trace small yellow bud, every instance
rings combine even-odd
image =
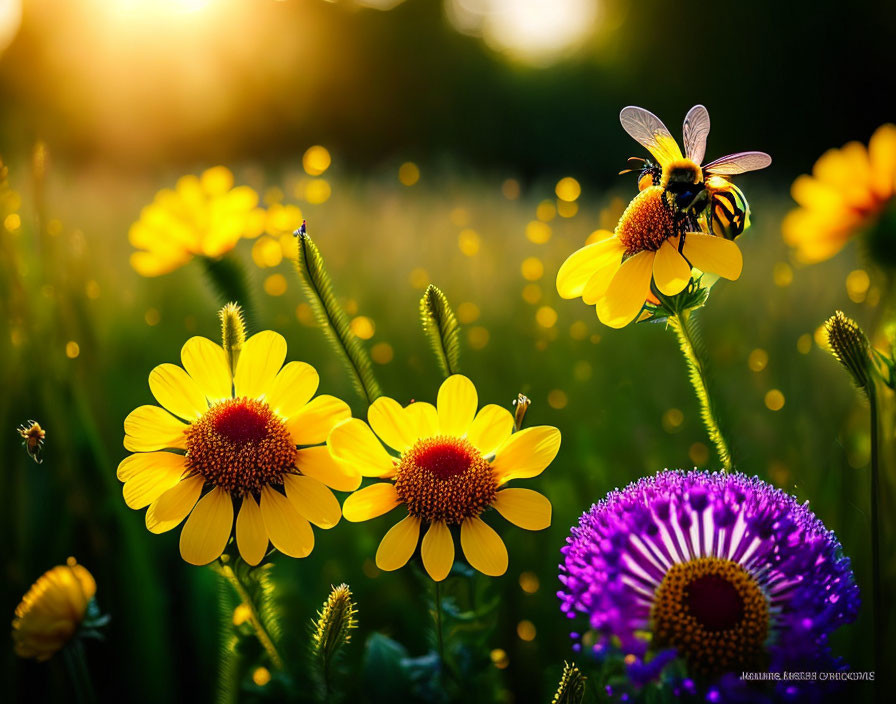
[[[225,305],[219,312],[219,318],[221,322],[222,334],[222,345],[227,355],[227,359],[232,371],[235,371],[240,350],[246,338],[245,324],[241,307],[236,303],[232,302]]]

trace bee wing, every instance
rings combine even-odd
[[[757,151],[748,151],[728,155],[715,160],[703,166],[703,171],[710,174],[733,175],[761,169],[768,167],[773,162],[769,154]]]
[[[642,108],[634,106],[626,106],[620,113],[620,121],[623,128],[630,136],[647,149],[659,162],[662,167],[674,160],[683,158],[679,147],[674,138],[660,119],[652,113]]]
[[[710,129],[710,120],[708,110],[702,105],[696,105],[688,111],[683,124],[683,138],[686,156],[697,164],[701,163],[705,155],[706,142]]]

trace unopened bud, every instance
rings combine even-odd
[[[519,431],[522,427],[525,415],[531,403],[530,399],[524,395],[520,393],[513,403],[515,408],[514,415],[514,419],[515,431]]]
[[[837,360],[845,367],[852,377],[856,385],[867,392],[869,384],[870,357],[868,340],[861,328],[841,311],[836,311],[834,315],[825,322],[825,329],[827,333],[829,349]]]
[[[232,302],[225,305],[219,312],[222,331],[222,345],[227,356],[227,360],[232,372],[235,371],[238,357],[241,348],[246,339],[245,324],[241,307],[236,303]]]
[[[564,670],[556,693],[551,704],[580,704],[584,699],[586,683],[586,679],[577,667],[572,663],[564,663]]]

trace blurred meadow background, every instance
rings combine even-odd
[[[306,218],[358,337],[368,345],[384,393],[402,401],[434,399],[441,376],[417,321],[420,296],[430,282],[444,290],[463,325],[462,370],[476,382],[481,401],[509,405],[519,392],[533,400],[526,423],[559,426],[564,439],[557,461],[531,485],[552,499],[553,527],[536,533],[499,528],[508,545],[511,567],[502,578],[480,581],[502,603],[487,642],[493,661],[487,687],[469,692],[472,701],[548,701],[570,651],[569,624],[555,598],[560,546],[580,514],[611,489],[666,467],[717,467],[674,339],[655,324],[610,331],[581,301],[560,301],[553,282],[560,264],[598,228],[611,229],[636,189],[634,176],[615,176],[640,149],[619,127],[618,109],[632,103],[655,111],[677,136],[687,108],[703,102],[713,118],[708,158],[750,148],[772,153],[772,168],[737,180],[751,202],[753,227],[739,240],[746,261],[740,281],[717,284],[702,315],[705,341],[739,469],[793,492],[839,535],[864,590],[869,579],[867,409],[817,337],[819,326],[838,307],[873,331],[885,292],[854,244],[828,262],[804,268],[794,261],[780,234],[791,182],[828,148],[868,136],[892,117],[890,59],[895,8],[884,3],[774,2],[690,4],[612,0],[70,0],[0,0],[0,156],[8,170],[8,190],[0,192],[0,380],[2,604],[7,617],[39,574],[72,554],[96,576],[98,604],[112,616],[105,641],[88,645],[88,658],[99,695],[146,702],[213,698],[218,634],[215,575],[180,560],[176,530],[156,537],[124,503],[114,469],[124,456],[122,420],[134,407],[152,401],[146,378],[156,364],[176,361],[188,336],[218,337],[217,299],[196,260],[162,277],[144,278],[131,269],[128,229],[158,190],[220,163],[259,194],[259,234],[236,246],[254,285],[251,330],[276,329],[289,341],[289,359],[311,362],[321,373],[321,391],[347,399],[357,417],[367,412],[314,321],[295,272],[292,231]],[[427,587],[408,570],[381,574],[372,563],[377,544],[393,517],[316,532],[316,547],[308,559],[273,558],[288,641],[298,648],[330,585],[346,581],[356,595],[360,625],[347,652],[351,698],[383,701],[375,673],[360,667],[366,639],[379,631],[404,644],[413,657],[427,653]],[[7,646],[1,659],[6,701],[56,701],[66,689],[63,670],[18,659]],[[837,634],[836,649],[858,670],[872,669],[868,613]],[[36,465],[22,449],[15,427],[33,418],[47,430],[44,464]]]

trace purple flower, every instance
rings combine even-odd
[[[590,631],[581,635],[582,642],[610,647],[617,643],[628,663],[645,663],[628,669],[636,684],[662,667],[672,649],[686,664],[688,672],[703,682],[718,683],[705,693],[715,697],[749,685],[738,678],[743,673],[844,667],[831,657],[827,642],[832,631],[855,619],[860,600],[848,559],[841,556],[841,545],[807,507],[757,478],[734,473],[664,471],[614,491],[584,514],[566,542],[560,567],[560,606],[569,618],[586,615]]]

